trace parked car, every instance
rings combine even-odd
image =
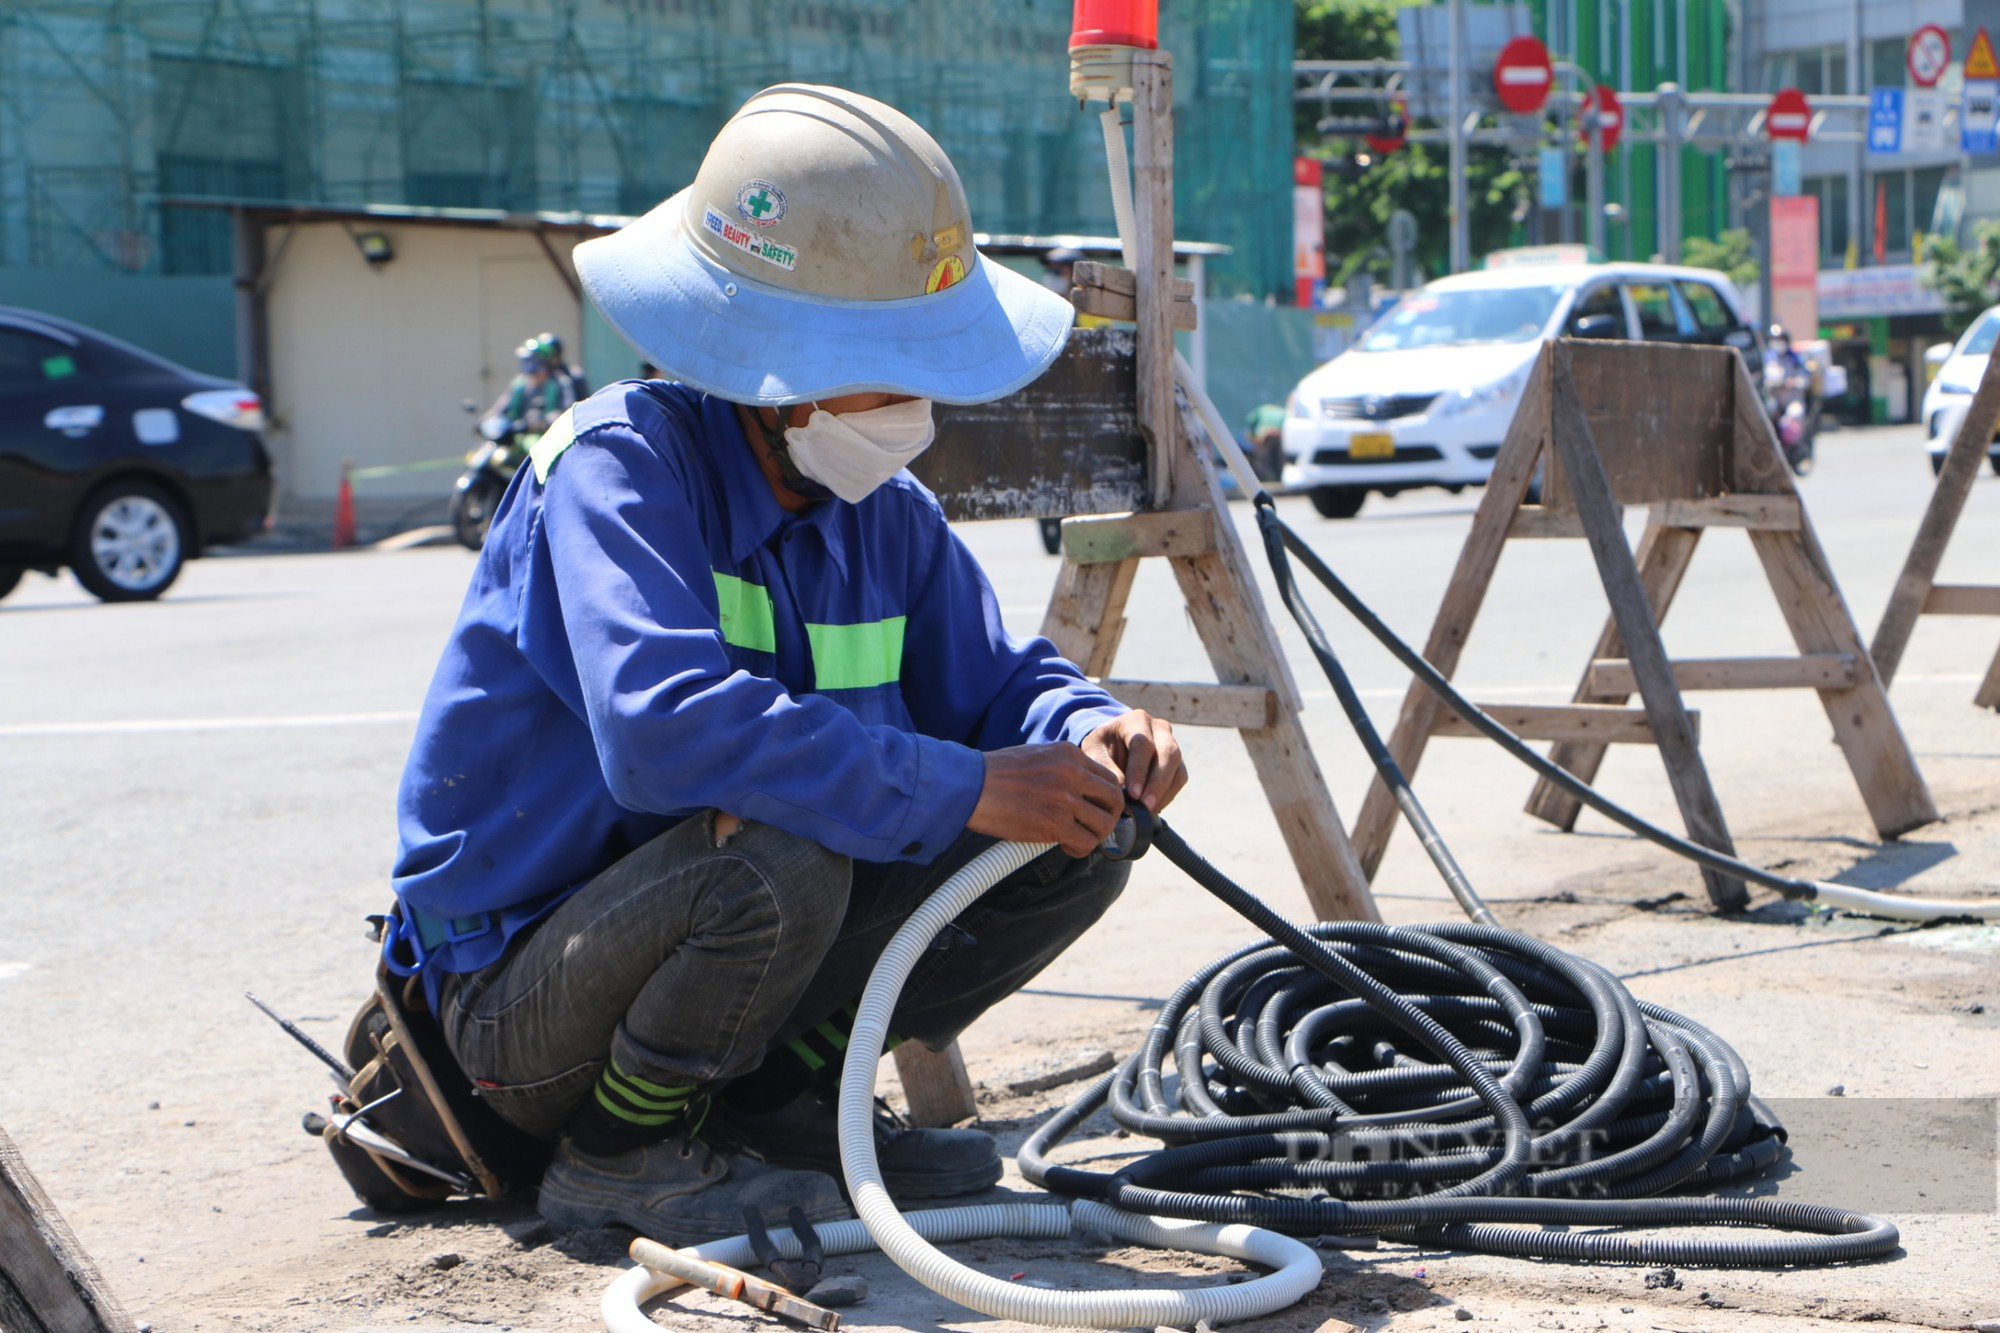
[[[1289,399],[1283,433],[1287,488],[1306,489],[1318,513],[1331,519],[1355,516],[1370,491],[1391,494],[1417,487],[1440,486],[1454,493],[1487,481],[1542,343],[1559,336],[1734,345],[1761,371],[1761,339],[1744,317],[1742,298],[1728,278],[1715,271],[1651,264],[1550,264],[1489,269],[1440,279],[1406,295],[1370,327],[1355,346],[1306,375]]]
[[[1985,310],[1953,344],[1930,349],[1925,359],[1941,361],[1923,398],[1921,408],[1933,473],[1941,472],[1949,449],[1987,367],[1988,360],[2000,338],[2000,305]],[[2000,474],[2000,443],[1989,447],[1989,465]]]
[[[272,490],[271,464],[262,439],[263,411],[259,396],[230,381],[194,372],[96,331],[30,311],[0,306],[0,597],[12,590],[28,567],[51,573],[67,565],[86,589],[105,602],[155,599],[174,582],[185,562],[214,545],[239,541],[264,527]]]

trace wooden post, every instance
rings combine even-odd
[[[1547,356],[1538,359],[1482,497],[1423,652],[1426,659],[1447,677],[1454,673],[1493,576],[1503,547],[1539,467],[1548,425]],[[1446,706],[1421,683],[1411,683],[1387,746],[1405,776],[1413,778]],[[1389,787],[1377,777],[1370,785],[1353,832],[1353,846],[1364,872],[1373,879],[1399,816]]]
[[[974,1090],[962,1054],[955,1042],[935,1053],[919,1041],[907,1040],[896,1046],[893,1056],[902,1085],[910,1123],[918,1127],[945,1127],[976,1116]]]
[[[1986,459],[2000,416],[2000,356],[1990,358],[1979,386],[1947,454],[1922,521],[1869,649],[1876,670],[1885,686],[1893,680],[1919,616],[1924,614],[1937,572],[1979,470]],[[2000,657],[1997,653],[1976,702],[1985,707],[2000,707]]]
[[[1652,607],[1625,536],[1611,485],[1577,396],[1567,347],[1557,343],[1553,359],[1551,434],[1611,606],[1612,614],[1691,840],[1733,856],[1734,846],[1704,765],[1660,636]],[[1723,910],[1739,910],[1747,901],[1747,889],[1740,880],[1706,868],[1702,873],[1712,901]]]
[[[1134,253],[1137,342],[1137,408],[1141,430],[1148,439],[1155,508],[1166,508],[1175,482],[1177,418],[1173,373],[1173,235],[1174,231],[1172,73],[1169,51],[1135,52],[1133,101]]]
[[[136,1333],[136,1326],[105,1286],[103,1279],[22,1159],[12,1140],[0,1129],[0,1329],[10,1333]]]
[[[1650,523],[1642,536],[1635,564],[1656,625],[1664,620],[1699,541],[1701,530]],[[1526,811],[1567,831],[1572,830],[1582,808],[1580,800],[1544,778],[1538,778]],[[1561,742],[1550,751],[1551,759],[1587,783],[1594,781],[1608,747],[1600,743]],[[1593,682],[1589,666],[1573,698],[1577,703],[1624,704],[1630,699],[1631,687],[1602,687]],[[1624,646],[1615,616],[1607,621],[1592,657],[1593,662],[1624,658]]]

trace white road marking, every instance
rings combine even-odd
[[[412,723],[419,717],[415,710],[285,716],[161,719],[9,725],[0,725],[0,738],[205,732]]]

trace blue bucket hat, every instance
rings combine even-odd
[[[777,406],[866,391],[908,394],[948,403],[983,402],[1009,394],[1037,378],[1059,354],[1075,316],[1066,299],[977,253],[962,184],[944,153],[920,126],[884,103],[839,89],[795,84],[772,87],[754,95],[719,132],[691,185],[617,232],[582,244],[573,253],[583,287],[608,323],[642,355],[682,382],[732,402]]]

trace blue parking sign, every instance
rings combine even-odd
[[[1897,87],[1879,87],[1870,90],[1867,136],[1867,152],[1892,154],[1902,151],[1904,89]]]

